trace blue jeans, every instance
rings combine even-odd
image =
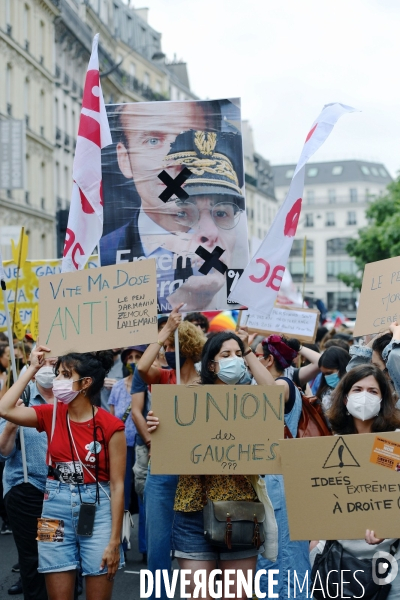
[[[173,508],[176,489],[178,481],[178,476],[172,475],[151,475],[150,468],[146,480],[144,495],[144,503],[146,515],[146,533],[147,551],[148,569],[154,574],[157,569],[165,569],[171,572],[171,536],[174,513]],[[161,584],[161,600],[168,600],[163,582]],[[155,599],[155,591],[150,598]]]
[[[76,484],[66,484],[47,479],[43,504],[42,517],[47,520],[41,528],[42,532],[39,536],[43,541],[38,541],[39,565],[38,571],[42,573],[59,572],[74,570],[81,566],[83,576],[88,575],[92,576],[107,573],[107,566],[100,570],[103,552],[109,542],[111,533],[111,509],[110,502],[105,493],[110,494],[110,485],[106,482],[101,482],[100,492],[100,504],[96,504],[94,526],[92,536],[88,537],[76,534],[80,508],[80,496],[83,503],[94,503],[96,499],[96,484],[87,484],[79,485],[79,492]],[[124,559],[121,545],[120,550],[120,568],[124,563]]]

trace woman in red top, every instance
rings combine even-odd
[[[49,471],[41,518],[38,525],[39,571],[45,573],[49,600],[73,600],[76,569],[81,566],[86,580],[87,600],[110,600],[114,577],[120,563],[120,538],[124,505],[124,483],[126,446],[123,423],[105,410],[93,406],[91,400],[103,385],[104,379],[114,361],[111,352],[72,353],[59,358],[55,367],[56,377],[53,384],[54,397],[58,400],[56,416],[54,422],[51,404],[32,407],[17,406],[17,402],[26,386],[44,363],[44,353],[51,350],[40,345],[31,356],[31,364],[0,401],[0,416],[15,424],[46,431],[49,442]]]

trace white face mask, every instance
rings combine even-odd
[[[362,391],[357,393],[353,393],[348,396],[347,409],[352,416],[364,421],[368,420],[378,415],[380,408],[382,399],[378,396],[372,394],[367,391]]]
[[[35,378],[36,382],[42,387],[46,389],[52,388],[53,382],[55,378],[55,374],[53,368],[49,366],[44,366],[37,371]]]

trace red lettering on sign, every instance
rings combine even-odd
[[[76,254],[79,250],[79,252],[83,257],[84,253],[84,252],[80,244],[78,243],[77,243],[74,248],[71,255],[72,261],[76,269],[78,270],[79,267],[75,259]]]
[[[66,239],[65,237],[63,256],[66,257],[73,244],[75,240],[75,236],[74,232],[70,229],[67,228],[66,231]]]
[[[274,268],[270,278],[266,286],[271,288],[275,291],[279,291],[281,282],[282,282],[283,276],[285,270],[284,266],[279,265]],[[279,284],[274,285],[274,283],[276,279]],[[281,271],[281,274],[278,272]]]
[[[269,263],[265,260],[261,258],[257,258],[259,259],[256,259],[256,263],[260,263],[264,265],[265,269],[264,274],[260,277],[258,277],[258,278],[253,275],[252,274],[249,278],[250,280],[256,283],[260,283],[266,280],[269,274],[270,268],[270,267]]]
[[[302,203],[302,199],[299,197],[293,205],[291,209],[288,213],[286,217],[284,229],[284,235],[288,237],[294,237],[296,232],[301,210]]]

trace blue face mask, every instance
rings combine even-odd
[[[338,384],[340,380],[338,373],[333,373],[324,376],[326,381],[326,382],[330,388],[334,389]]]
[[[219,363],[219,371],[216,376],[222,381],[227,384],[235,384],[239,382],[244,376],[247,371],[247,369],[243,358],[235,356],[236,357],[222,359],[219,361],[213,361]]]
[[[165,358],[168,365],[171,369],[176,370],[176,358],[175,351],[171,352],[165,352]],[[180,358],[180,367],[182,367],[185,362],[186,358],[181,353],[179,354]]]

